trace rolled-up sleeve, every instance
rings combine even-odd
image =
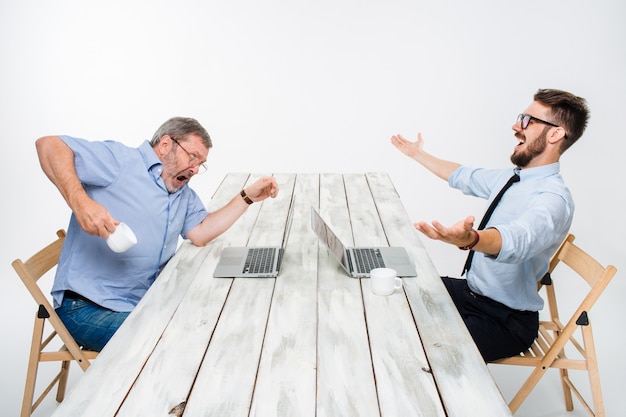
[[[569,220],[572,216],[572,208],[562,196],[551,193],[541,193],[532,197],[526,208],[519,217],[506,224],[495,224],[489,226],[498,230],[502,239],[502,246],[500,252],[496,258],[496,262],[509,263],[520,263],[530,258],[534,258],[537,254],[556,250],[555,243],[555,236],[558,236],[557,241],[564,237],[569,228]]]

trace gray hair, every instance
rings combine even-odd
[[[158,144],[163,136],[167,135],[178,141],[186,141],[188,135],[193,134],[197,135],[201,138],[203,143],[208,149],[212,147],[212,141],[206,129],[194,118],[180,117],[172,117],[160,126],[154,134],[152,139],[149,144],[154,147]]]

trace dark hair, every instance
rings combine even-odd
[[[200,136],[203,143],[208,149],[212,147],[212,141],[207,131],[196,119],[183,117],[173,117],[168,120],[159,127],[155,133],[150,143],[153,147],[158,144],[164,135],[168,135],[173,138],[180,141],[185,141],[188,135],[193,134]]]
[[[564,128],[566,135],[566,140],[562,141],[560,149],[561,154],[566,150],[581,137],[587,125],[589,117],[589,109],[584,98],[579,97],[565,91],[553,89],[539,89],[534,96],[534,100],[551,108],[554,123]]]

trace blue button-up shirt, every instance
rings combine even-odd
[[[161,269],[174,254],[178,243],[178,239],[199,224],[208,214],[196,193],[186,185],[175,193],[168,192],[161,177],[162,165],[149,143],[145,141],[139,148],[132,148],[114,141],[93,142],[61,135],[62,140],[73,150],[77,175],[91,199],[105,206],[115,219],[129,225],[137,237],[138,243],[126,252],[116,254],[107,245],[105,239],[85,233],[78,224],[74,215],[71,216],[52,291],[55,307],[60,305],[65,290],[71,290],[84,296],[102,306],[115,311],[131,311],[154,281]]]
[[[502,248],[497,256],[492,256],[479,252],[475,252],[470,270],[465,274],[471,291],[484,295],[517,310],[540,311],[543,307],[543,300],[537,292],[537,281],[547,272],[550,259],[568,232],[573,218],[574,204],[572,196],[559,173],[559,162],[535,168],[518,170],[521,180],[506,191],[485,228],[497,228],[502,238]],[[465,194],[484,198],[491,202],[513,173],[514,169],[487,170],[462,166],[449,177],[449,185],[460,190]]]

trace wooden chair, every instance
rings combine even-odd
[[[492,363],[527,366],[535,368],[508,405],[514,414],[549,368],[557,368],[559,370],[567,411],[573,411],[572,391],[591,416],[604,417],[605,414],[589,311],[618,270],[613,266],[604,267],[573,243],[575,236],[569,233],[552,258],[548,272],[538,284],[538,290],[544,288],[550,315],[550,321],[540,321],[539,334],[531,348],[519,355],[495,361]],[[565,325],[559,320],[553,270],[562,262],[576,273],[558,279],[565,290],[571,290],[572,281],[578,277],[583,279],[590,289]],[[585,370],[588,374],[595,413],[571,381],[568,374],[568,370]],[[566,350],[576,352],[576,358],[566,357]],[[582,345],[577,340],[582,333]]]
[[[69,366],[72,360],[76,360],[84,372],[90,365],[90,359],[94,359],[98,353],[81,349],[70,334],[58,316],[47,298],[39,287],[38,280],[57,264],[65,237],[65,230],[57,231],[58,239],[38,252],[25,262],[17,259],[11,264],[38,305],[38,309],[35,319],[25,387],[21,413],[21,417],[30,416],[58,381],[57,401],[61,402],[64,397],[69,371]],[[61,369],[33,404],[39,362],[61,361]],[[58,336],[63,345],[58,351],[49,351],[45,348]],[[52,329],[45,329],[46,321],[51,325]]]

